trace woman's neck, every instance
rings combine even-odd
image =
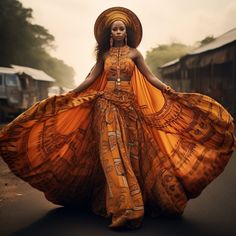
[[[124,42],[120,41],[122,42],[114,42],[113,48],[114,47],[121,47],[125,46]]]

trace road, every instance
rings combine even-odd
[[[86,236],[101,235],[105,236],[109,235],[133,235],[178,236],[178,235],[185,236],[232,236],[236,234],[236,153],[234,153],[224,172],[211,183],[202,193],[197,199],[190,200],[182,217],[174,219],[145,217],[141,228],[133,231],[127,230],[122,230],[122,232],[112,230],[106,226],[110,223],[110,220],[97,216],[90,212],[84,210],[70,209],[54,205],[46,200],[43,194],[11,174],[2,161],[0,172],[1,184],[0,191],[2,191],[2,200],[0,195],[0,236],[11,235],[22,235],[67,236],[81,235]]]

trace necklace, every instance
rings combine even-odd
[[[126,44],[125,46],[119,47],[111,47],[110,50],[110,54],[113,59],[114,57],[114,61],[113,61],[116,66],[116,73],[117,77],[116,82],[116,89],[120,90],[121,81],[120,77],[121,61],[122,58],[127,56],[129,49],[129,48]]]
[[[120,89],[120,50],[121,52],[120,48],[118,48],[117,57],[117,79],[116,84],[118,89]]]

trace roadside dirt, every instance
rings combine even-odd
[[[0,208],[3,203],[4,205],[4,201],[11,200],[13,200],[22,196],[25,194],[26,194],[32,190],[32,187],[28,184],[19,178],[14,175],[10,170],[7,165],[2,159],[0,156]]]

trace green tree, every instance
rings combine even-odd
[[[54,48],[54,36],[49,33],[44,27],[33,23],[31,21],[33,17],[32,15],[33,11],[29,8],[24,8],[22,4],[17,0],[0,0],[0,30],[1,34],[0,41],[0,65],[4,66],[8,66],[11,64],[15,64],[32,67],[37,69],[41,69],[56,79],[58,85],[70,88],[75,84],[73,78],[75,74],[73,68],[67,65],[61,60],[50,56],[48,49]]]
[[[215,40],[214,36],[212,35],[208,36],[205,37],[205,38],[198,42],[200,46],[203,46]]]
[[[145,60],[150,67],[153,73],[157,75],[158,76],[159,74],[158,67],[168,62],[180,57],[184,55],[188,52],[192,50],[193,48],[192,46],[188,46],[181,43],[178,43],[174,42],[170,44],[162,44],[155,48],[150,49],[152,50],[147,51]]]
[[[215,40],[214,36],[210,35],[208,36],[207,36],[203,39],[199,41],[198,41],[193,45],[189,46],[184,44],[175,42],[168,44],[162,44],[157,47],[151,49],[151,50],[147,51],[145,60],[150,67],[153,73],[159,76],[159,67],[164,64],[180,57],[197,48],[205,45]]]

